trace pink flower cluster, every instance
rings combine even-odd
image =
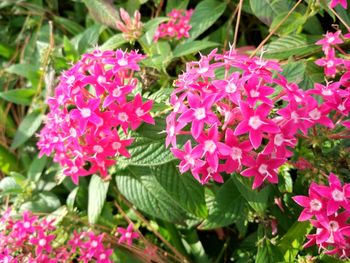
[[[10,216],[11,211],[7,211],[0,219],[0,262],[18,263],[21,262],[35,263],[39,262],[44,263],[73,262],[74,259],[87,263],[93,261],[99,263],[111,263],[110,257],[114,250],[105,247],[103,243],[104,234],[97,235],[92,232],[74,232],[74,235],[63,242],[62,240],[56,240],[57,227],[55,226],[53,221],[49,221],[45,219],[40,219],[31,213],[26,211],[19,217]]]
[[[141,15],[139,11],[137,9],[134,13],[133,18],[131,18],[127,12],[122,7],[120,10],[120,14],[121,20],[120,20],[116,22],[116,26],[122,33],[123,31],[123,36],[126,40],[131,41],[138,39],[142,34],[142,27],[143,25],[141,21]]]
[[[154,41],[158,41],[158,39],[163,38],[168,39],[175,38],[180,39],[184,37],[189,39],[189,30],[191,29],[191,25],[189,24],[193,11],[192,9],[188,10],[174,9],[167,15],[170,18],[168,22],[160,24],[154,36]]]
[[[61,75],[59,84],[56,88],[54,97],[49,98],[47,102],[50,108],[45,127],[40,131],[38,146],[40,150],[40,156],[54,154],[54,161],[59,163],[64,169],[64,174],[71,177],[74,183],[78,184],[79,177],[99,172],[102,177],[107,177],[107,169],[116,162],[114,158],[119,155],[131,157],[126,147],[133,142],[133,138],[121,139],[118,132],[119,128],[127,135],[129,129],[136,130],[143,121],[154,125],[154,121],[150,114],[153,101],[143,102],[140,94],[133,95],[132,92],[137,84],[137,79],[133,76],[134,72],[140,70],[138,63],[144,56],[134,51],[128,53],[121,50],[113,51],[101,51],[97,50],[92,53],[83,55],[83,58],[72,67]]]
[[[320,250],[324,250],[326,254],[337,255],[342,258],[349,258],[350,254],[350,225],[348,221],[350,218],[350,184],[342,185],[337,176],[331,173],[328,178],[329,182],[329,186],[319,185],[315,183],[312,183],[309,189],[309,196],[294,196],[293,200],[298,204],[304,208],[299,217],[298,221],[305,221],[309,220],[316,229],[316,233],[306,236],[309,240],[303,247],[308,247],[316,244]]]
[[[307,92],[299,88],[297,84],[288,82],[280,73],[281,69],[278,63],[261,59],[256,57],[252,58],[238,54],[233,50],[220,55],[214,50],[207,56],[201,56],[201,60],[188,63],[184,74],[180,75],[175,84],[177,87],[171,96],[170,100],[173,110],[167,118],[167,131],[166,145],[172,145],[171,150],[176,157],[181,160],[179,167],[181,174],[189,170],[197,180],[203,184],[207,183],[210,178],[219,183],[223,181],[221,173],[224,172],[229,174],[235,172],[247,177],[254,177],[253,188],[260,187],[265,180],[274,183],[278,182],[278,169],[293,154],[291,150],[295,147],[300,132],[306,137],[310,128],[318,124],[332,129],[335,125],[330,118],[330,113],[335,111],[336,114],[349,115],[350,105],[347,101],[344,105],[343,95],[350,94],[350,89],[331,84],[326,86],[319,84]],[[179,137],[186,142],[182,148],[176,145]],[[321,98],[325,102],[319,103],[315,96]]]

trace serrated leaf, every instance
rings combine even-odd
[[[88,217],[89,223],[93,224],[97,222],[104,205],[106,198],[109,185],[109,181],[103,181],[101,177],[94,174],[91,178],[89,185],[88,204]]]
[[[245,200],[238,190],[232,178],[223,184],[209,207],[209,214],[207,218],[200,226],[201,229],[213,229],[226,226],[236,222],[240,218],[246,215],[247,209],[247,204]]]
[[[288,82],[301,83],[299,82],[303,81],[306,69],[306,61],[304,60],[300,60],[298,61],[288,61],[288,63],[282,66],[283,71],[282,74],[284,76],[287,78]]]
[[[245,178],[237,178],[238,175],[234,175],[230,178],[232,178],[238,190],[241,194],[243,197],[248,203],[258,214],[263,215],[265,214],[268,203],[268,199],[271,191],[269,186],[267,186],[260,191],[258,192],[257,190],[253,190],[249,184],[248,186],[248,180]]]
[[[131,158],[126,158],[122,157],[118,159],[118,164],[124,166],[130,165],[139,166],[147,166],[160,165],[176,159],[171,152],[165,146],[164,139],[157,137],[156,135],[154,139],[143,137],[136,137],[134,142],[128,148],[129,153],[131,154]]]
[[[1,98],[10,102],[23,105],[30,105],[33,97],[35,95],[36,91],[33,89],[15,89],[13,90],[9,90],[4,92],[0,92],[0,98]]]
[[[113,28],[117,30],[116,23],[116,22],[120,20],[119,15],[117,11],[113,6],[113,5],[103,0],[83,0],[83,1],[87,7],[91,15],[96,21]]]
[[[275,33],[281,35],[287,35],[295,32],[299,32],[306,21],[306,16],[303,15],[295,11],[294,12],[290,14],[288,18],[280,25]],[[270,32],[286,17],[289,11],[284,11],[286,12],[281,13],[274,18],[271,24],[270,28]]]
[[[256,16],[264,23],[268,25],[270,25],[274,18],[284,12],[288,12],[292,7],[293,5],[293,1],[289,0],[250,0],[250,6],[253,13]]]
[[[283,255],[286,262],[295,262],[295,258],[300,250],[301,250],[307,234],[311,231],[312,227],[312,225],[308,222],[297,222],[299,221],[295,222],[283,236],[279,241],[278,244],[277,244],[280,250]]]
[[[164,220],[170,222],[175,222],[179,223],[184,221],[187,217],[186,212],[183,208],[181,208],[177,201],[173,199],[157,180],[148,167],[128,167],[127,169],[119,173],[116,177],[116,183],[119,190],[125,197],[139,209],[150,215]]]
[[[116,34],[110,38],[104,43],[100,46],[100,49],[103,50],[113,50],[117,48],[126,43],[127,43],[127,41],[123,36],[123,34]]]
[[[10,149],[14,149],[18,147],[28,140],[37,130],[40,126],[42,122],[44,116],[41,112],[40,110],[34,110],[25,117],[20,124],[15,134],[15,136]]]
[[[217,43],[205,40],[200,40],[191,42],[187,43],[184,43],[179,45],[174,49],[173,53],[173,57],[179,57],[187,55],[194,53],[196,53],[201,50],[211,47],[218,46],[219,44]]]
[[[192,27],[189,33],[190,35],[190,41],[195,39],[204,32],[216,22],[218,18],[222,15],[226,8],[226,2],[217,1],[215,0],[204,0],[199,3],[196,7],[190,21],[190,24]]]
[[[182,208],[191,213],[199,217],[204,218],[207,216],[208,212],[206,206],[203,186],[198,183],[189,173],[181,174],[173,161],[168,163],[163,165],[157,166],[151,166],[151,171],[154,175],[159,184],[160,184],[173,199],[177,201]]]
[[[300,34],[295,34],[297,35],[284,36],[273,41],[266,45],[264,49],[265,52],[264,55],[265,58],[286,59],[292,56],[304,56],[316,52],[321,51],[321,47],[314,44],[317,40],[321,38],[320,36],[311,36]]]

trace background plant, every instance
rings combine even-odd
[[[74,220],[87,230],[93,230],[97,233],[105,232],[113,250],[112,262],[154,261],[237,262],[337,262],[336,258],[317,253],[317,247],[301,248],[312,228],[308,222],[297,222],[301,209],[290,197],[297,195],[306,195],[311,182],[325,185],[328,181],[327,175],[332,171],[345,183],[349,181],[349,139],[344,126],[339,125],[333,130],[317,125],[297,141],[293,155],[278,171],[278,184],[252,190],[252,180],[233,174],[223,174],[223,183],[209,182],[205,187],[197,182],[189,172],[179,173],[179,161],[165,145],[166,116],[174,109],[169,97],[174,90],[173,82],[185,71],[187,62],[198,62],[202,57],[198,52],[207,56],[216,47],[219,53],[235,48],[251,57],[277,60],[282,69],[281,74],[288,83],[295,83],[305,92],[318,92],[343,78],[341,90],[347,89],[348,39],[341,38],[342,43],[332,42],[330,53],[324,52],[322,45],[316,44],[327,31],[336,32],[339,28],[345,36],[350,24],[349,11],[338,5],[330,10],[328,1],[249,0],[239,1],[163,1],[154,0],[104,1],[100,0],[66,1],[19,0],[0,2],[0,64],[0,168],[1,172],[0,191],[3,211],[9,206],[19,213],[29,209],[35,214],[43,216],[51,213],[62,220],[59,229],[71,232],[69,227]],[[98,174],[79,178],[79,185],[75,185],[49,157],[38,158],[37,137],[47,111],[47,99],[54,95],[59,75],[81,59],[82,54],[93,52],[97,47],[102,51],[114,49],[137,50],[146,56],[140,63],[140,72],[134,75],[140,80],[133,91],[142,95],[143,101],[154,100],[151,114],[155,121],[155,126],[143,124],[129,135],[136,139],[127,148],[131,158],[118,158],[108,173],[110,180],[102,180]],[[170,24],[168,14],[174,9],[193,10],[189,24],[189,38],[154,39],[159,24]],[[140,238],[132,246],[117,245],[118,238],[114,234],[118,227],[126,228],[132,222]],[[345,66],[333,68],[329,76],[325,76],[323,60],[331,57],[341,60]],[[331,116],[343,122],[349,119],[349,111]],[[221,80],[225,78],[224,70],[216,69],[215,74]],[[187,139],[177,141],[179,148],[186,143]],[[151,256],[146,260],[144,250]]]

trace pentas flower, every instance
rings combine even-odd
[[[127,11],[122,8],[120,10],[120,14],[121,20],[117,21],[116,23],[116,27],[123,33],[123,37],[127,40],[130,41],[134,41],[138,39],[142,34],[142,29],[143,25],[141,21],[141,15],[139,11],[135,10],[133,17],[132,19],[127,12]]]
[[[126,229],[121,227],[118,227],[117,230],[117,234],[118,234],[122,235],[119,238],[118,243],[125,243],[130,246],[132,245],[134,239],[138,239],[139,238],[139,234],[136,232],[134,232],[134,227],[132,223],[130,223]]]
[[[191,17],[193,13],[192,9],[188,10],[174,9],[167,15],[169,17],[169,21],[167,23],[163,23],[159,25],[156,32],[155,33],[154,37],[154,41],[158,42],[157,41],[162,38],[169,39],[175,38],[178,39],[185,38],[189,38],[189,31],[192,27],[189,23]]]
[[[172,145],[171,151],[180,161],[179,168],[181,173],[190,171],[196,180],[203,184],[210,181],[223,182],[223,174],[235,172],[247,177],[253,177],[253,188],[259,187],[265,182],[278,183],[278,170],[293,154],[293,149],[297,144],[300,131],[305,136],[309,136],[309,131],[316,126],[323,126],[328,129],[333,129],[336,125],[348,127],[347,120],[340,121],[331,119],[341,110],[341,114],[345,116],[350,111],[348,91],[350,86],[350,75],[343,77],[342,81],[330,83],[326,85],[316,84],[314,88],[308,91],[304,91],[295,83],[290,83],[281,73],[281,67],[277,62],[255,57],[251,58],[231,50],[219,55],[215,48],[206,56],[201,54],[199,61],[193,61],[186,64],[186,70],[175,82],[176,87],[170,98],[170,103],[174,110],[166,117],[166,146]],[[340,33],[328,34],[324,40],[318,43],[330,47],[328,59],[335,60],[334,69],[338,62],[333,51],[333,45],[340,43]],[[186,142],[181,146],[180,141]]]
[[[127,52],[121,50],[113,51],[104,51],[96,50],[91,53],[83,55],[82,59],[61,75],[59,83],[55,90],[55,95],[47,100],[50,110],[47,116],[45,127],[40,131],[38,146],[40,150],[40,156],[54,154],[54,161],[59,163],[63,168],[63,173],[71,177],[74,183],[78,185],[79,177],[98,173],[104,178],[108,177],[108,168],[116,163],[115,157],[120,156],[130,157],[127,147],[132,143],[133,139],[129,135],[129,130],[136,130],[142,123],[155,124],[150,112],[153,104],[151,100],[143,101],[141,94],[131,95],[137,84],[137,80],[134,76],[134,72],[140,69],[138,63],[145,57],[135,51]],[[130,138],[122,139],[118,133],[119,128]],[[124,19],[128,18],[124,13]]]
[[[111,263],[111,257],[113,250],[105,247],[104,242],[104,234],[97,235],[91,231],[87,232],[83,231],[79,232],[75,231],[71,237],[67,232],[67,240],[57,240],[57,232],[62,230],[58,228],[54,221],[40,218],[31,214],[31,212],[26,211],[18,216],[6,212],[1,219],[3,223],[0,228],[0,262],[31,262],[35,263],[40,262],[48,262],[52,263],[65,262],[72,262],[77,259],[81,262]],[[52,245],[55,241],[55,246]]]
[[[318,246],[320,250],[324,250],[326,254],[337,255],[341,258],[347,258],[350,254],[349,241],[350,243],[350,226],[349,222],[350,216],[350,184],[343,185],[335,174],[331,173],[328,178],[329,186],[319,185],[315,183],[312,183],[309,189],[309,196],[297,196],[293,197],[295,202],[304,207],[304,208],[298,220],[303,221],[309,220],[316,229],[316,233],[307,236],[308,240],[304,246],[307,247],[314,245]]]
[[[347,0],[331,0],[330,4],[330,8],[333,8],[340,4],[344,9],[347,9]]]

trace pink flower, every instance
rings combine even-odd
[[[133,231],[133,225],[131,222],[126,229],[118,226],[117,231],[120,235],[121,233],[121,237],[119,237],[118,243],[125,243],[130,246],[132,245],[133,241],[133,239],[137,239],[139,238],[139,234],[138,233]]]
[[[252,188],[255,189],[259,187],[266,180],[270,182],[271,183],[276,184],[278,181],[278,177],[277,170],[280,166],[286,162],[286,159],[278,158],[273,158],[269,155],[259,154],[256,159],[252,162],[248,164],[248,168],[241,172],[241,176],[242,175],[246,177],[254,177],[254,180]]]
[[[235,136],[247,133],[248,131],[250,141],[256,150],[261,144],[263,136],[263,132],[270,133],[278,133],[279,129],[277,125],[272,121],[267,119],[267,117],[272,107],[265,104],[258,106],[255,110],[249,106],[245,102],[241,102],[240,105],[241,110],[244,117],[244,120],[238,124],[234,132]]]
[[[345,9],[347,9],[347,0],[331,0],[330,4],[330,8],[333,8],[339,4]]]
[[[36,247],[36,254],[39,255],[44,251],[47,252],[51,252],[52,248],[51,243],[54,239],[57,236],[53,235],[45,235],[43,231],[39,231],[37,237],[33,237],[29,240],[31,244],[35,245]]]
[[[196,146],[193,150],[191,145],[191,141],[187,141],[184,146],[184,151],[180,150],[176,148],[171,148],[172,153],[179,159],[181,160],[179,167],[180,172],[183,173],[191,169],[191,170],[203,166],[205,162],[199,159],[203,156],[202,155],[203,152],[201,148],[202,147]]]

